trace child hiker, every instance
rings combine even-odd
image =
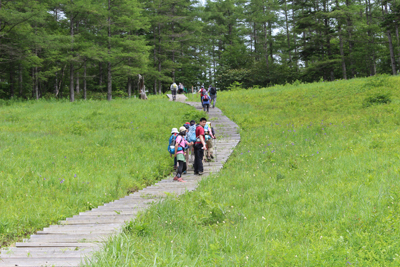
[[[210,160],[214,159],[213,146],[213,139],[217,139],[216,138],[214,134],[214,130],[212,126],[211,128],[211,122],[207,122],[205,126],[205,138],[207,147],[206,158],[207,161],[212,161]]]
[[[179,134],[176,138],[175,149],[175,156],[179,165],[177,173],[173,180],[181,182],[184,182],[182,178],[181,177],[183,172],[187,170],[185,155],[185,147],[189,145],[190,145],[190,143],[186,141],[185,137],[186,133],[186,128],[181,126],[179,130]]]

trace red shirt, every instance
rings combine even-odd
[[[203,136],[203,140],[205,140],[205,136],[204,129],[202,126],[198,126],[196,129],[196,138],[199,138],[200,139],[200,136]],[[199,141],[196,141],[195,144],[202,144],[201,141],[197,142]]]
[[[203,97],[206,91],[203,87],[200,91],[201,95],[201,97]]]

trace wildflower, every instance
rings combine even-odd
[[[266,219],[263,215],[262,218],[263,220],[267,220]]]
[[[74,177],[75,178],[78,176],[75,174]]]
[[[171,243],[173,243],[173,240],[171,240]]]
[[[276,151],[274,150],[272,151],[270,152],[273,153]]]
[[[317,151],[317,154],[319,154],[319,151]]]
[[[46,178],[43,179],[46,180]]]
[[[294,143],[291,143],[291,145],[294,145]]]
[[[237,238],[235,235],[235,240]]]
[[[62,179],[60,182],[61,185],[65,180],[66,179]]]
[[[245,220],[248,218],[244,217]]]
[[[66,159],[66,156],[65,157]]]
[[[241,155],[243,154],[242,152]]]
[[[251,150],[247,151],[250,152],[250,151]]]

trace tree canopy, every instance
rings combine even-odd
[[[115,95],[131,96],[136,93],[138,74],[145,76],[146,87],[149,93],[160,94],[167,92],[172,81],[181,82],[187,87],[212,84],[223,90],[236,82],[244,87],[265,86],[296,81],[310,82],[320,80],[348,79],[386,73],[397,76],[400,66],[400,42],[399,37],[400,1],[346,0],[262,0],[209,0],[204,4],[198,1],[179,0],[50,0],[0,0],[0,98],[6,99],[13,98],[69,97],[71,101],[80,98],[86,99],[88,94],[99,93],[110,100]]]

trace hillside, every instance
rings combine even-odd
[[[219,174],[204,180],[196,191],[177,198],[173,198],[153,207],[121,235],[111,240],[103,252],[97,255],[95,266],[147,266],[151,265],[168,266],[301,266],[398,266],[400,260],[398,254],[399,248],[399,148],[400,100],[399,77],[376,76],[371,78],[327,83],[295,84],[261,89],[232,91],[218,94],[218,106],[241,127],[241,142],[224,168]],[[390,100],[386,105],[378,103]]]
[[[174,104],[160,97],[151,97],[149,101],[142,101],[137,99],[105,101],[79,101],[72,104],[66,101],[54,101],[4,102],[8,104],[0,107],[0,246],[7,245],[49,225],[71,216],[119,198],[151,184],[172,172],[172,160],[168,157],[167,146],[172,127],[178,127],[191,118],[199,118],[203,115],[183,105],[178,113]]]

